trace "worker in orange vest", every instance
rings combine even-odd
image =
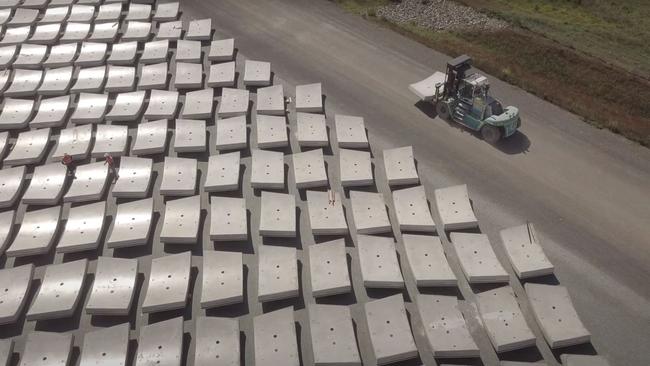
[[[76,166],[76,165],[72,158],[73,157],[66,153],[64,153],[61,163],[67,168],[67,176],[72,176],[75,180],[76,178],[75,174]]]
[[[104,165],[108,165],[109,169],[113,176],[113,181],[115,182],[119,177],[118,173],[115,167],[114,159],[113,159],[112,155],[108,154],[109,153],[104,153],[105,162]]]

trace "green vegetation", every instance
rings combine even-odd
[[[453,56],[466,53],[472,56],[477,67],[583,117],[587,122],[619,133],[646,146],[650,146],[650,35],[650,2],[643,0],[518,0],[459,0],[461,2],[508,21],[517,27],[490,33],[473,31],[455,32],[436,32],[408,24],[394,24],[375,16],[377,7],[388,4],[389,0],[334,0],[347,10],[383,24],[424,44]]]

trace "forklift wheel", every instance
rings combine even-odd
[[[495,144],[496,143],[500,140],[501,136],[501,130],[497,127],[490,125],[486,125],[481,128],[481,134],[484,140],[489,143],[491,144]]]
[[[439,101],[436,105],[436,110],[438,117],[439,117],[444,120],[448,120],[450,116],[448,105],[448,104],[443,101]]]

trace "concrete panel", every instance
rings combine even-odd
[[[562,365],[569,366],[608,366],[611,364],[602,356],[583,355],[561,354],[560,358],[562,362]]]
[[[383,157],[385,170],[389,185],[405,185],[418,184],[419,180],[412,147],[410,146],[391,149],[387,149],[383,151]]]
[[[352,214],[355,223],[356,231],[361,234],[369,234],[386,233],[391,232],[392,228],[388,217],[382,193],[372,193],[360,191],[350,191],[349,193],[352,210]]]
[[[114,157],[126,155],[127,150],[128,132],[128,126],[112,125],[107,125],[100,124],[97,127],[93,148],[90,155],[95,158],[103,157],[106,152]]]
[[[40,103],[36,115],[29,123],[30,127],[35,128],[60,127],[66,122],[66,118],[70,105],[71,96],[67,95],[68,96],[63,96],[51,98],[43,98]]]
[[[70,6],[62,6],[60,7],[50,7],[46,8],[42,18],[37,22],[40,24],[45,24],[60,23],[67,19],[70,12]]]
[[[268,189],[282,189],[285,187],[284,166],[284,154],[280,152],[254,149],[251,151],[252,159],[251,185],[253,188]]]
[[[17,235],[5,253],[9,257],[21,257],[44,254],[50,251],[59,223],[59,217],[61,214],[61,206],[57,206],[35,211],[26,212]]]
[[[17,56],[18,52],[18,45],[12,45],[10,46],[4,46],[0,47],[0,68],[5,69],[12,65],[13,62]]]
[[[480,316],[482,320],[483,324],[493,346],[497,352],[506,352],[529,347],[535,345],[536,339],[527,324],[522,314],[512,289],[509,285],[492,290],[483,292],[476,295],[476,299]]]
[[[67,94],[72,84],[73,68],[72,66],[65,66],[63,67],[52,68],[47,70],[46,69],[42,83],[36,92],[40,95],[63,95]],[[77,107],[78,110],[81,107]]]
[[[535,317],[547,342],[553,349],[571,346],[589,342],[591,337],[589,332],[580,319],[574,307],[566,287],[531,283],[525,283],[525,289],[527,294]]]
[[[311,229],[313,235],[346,235],[348,232],[347,222],[344,213],[340,193],[331,191],[326,192],[316,191],[307,191],[306,193],[309,215]]]
[[[453,232],[450,236],[453,245],[459,258],[462,270],[467,278],[469,283],[507,283],[509,280],[509,276],[497,258],[491,246],[487,236],[484,234],[462,233]]]
[[[181,118],[196,119],[207,119],[212,117],[213,105],[214,92],[212,88],[207,88],[205,89],[196,91],[188,92],[186,94],[184,106],[181,114]]]
[[[457,286],[457,279],[450,267],[445,254],[439,237],[433,236],[403,234],[403,241],[409,266],[412,274],[416,281],[416,286],[426,287],[449,286]]]
[[[99,22],[100,21],[115,21],[119,19],[121,15],[122,9],[122,3],[108,3],[106,4],[100,5],[96,16],[95,21]],[[73,6],[73,12],[75,7]],[[94,13],[94,8],[93,11]]]
[[[72,316],[81,298],[81,291],[83,287],[88,263],[87,259],[77,260],[77,261],[48,265],[45,269],[45,273],[41,285],[35,298],[27,313],[27,320],[39,320],[65,318]]]
[[[6,130],[11,129],[22,129],[27,127],[29,121],[34,112],[34,100],[19,99],[5,98],[4,103],[0,112],[0,129]]]
[[[371,157],[370,152],[339,148],[339,176],[343,187],[365,186],[374,184]]]
[[[209,18],[193,20],[189,21],[188,29],[185,35],[185,39],[189,40],[202,41],[206,41],[210,40],[212,31],[212,26],[211,28],[212,20]]]
[[[420,295],[417,295],[417,305],[418,311],[428,342],[429,346],[434,357],[449,358],[462,358],[479,357],[479,349],[471,336],[464,318],[458,307],[458,299],[454,296],[430,295]]]
[[[209,49],[208,58],[210,61],[217,62],[232,61],[234,58],[234,38],[229,39],[217,40],[212,41]]]
[[[219,150],[225,150],[242,149],[247,147],[247,137],[246,116],[241,116],[233,117],[217,120],[216,125],[217,130],[216,133],[216,148]]]
[[[52,46],[48,57],[43,64],[44,67],[61,67],[72,64],[76,56],[79,45],[78,43],[70,43],[68,44],[60,44]]]
[[[180,20],[176,21],[172,21],[159,23],[159,27],[155,35],[154,39],[159,40],[172,41],[176,41],[181,39],[183,28],[183,22]]]
[[[261,203],[259,231],[260,235],[264,236],[281,237],[295,237],[296,231],[295,197],[292,195],[262,191],[261,198]]]
[[[16,211],[12,210],[10,211],[0,212],[0,255],[3,253],[10,237],[13,232],[14,221],[15,219]]]
[[[364,304],[365,314],[369,330],[370,338],[377,364],[381,365],[411,359],[418,356],[418,352],[411,331],[410,325],[407,316],[402,295],[399,294],[381,299],[368,302]]]
[[[429,101],[433,99],[437,92],[441,94],[444,88],[443,84],[444,84],[446,76],[444,73],[436,71],[436,72],[427,78],[418,82],[409,85],[409,90],[418,96],[421,100],[425,101]]]
[[[335,120],[336,136],[339,148],[368,148],[369,146],[368,139],[365,127],[364,119],[361,117],[342,115],[335,115]]]
[[[33,263],[12,268],[0,269],[0,325],[15,323],[21,315],[27,299],[33,276],[34,267]],[[2,363],[2,357],[0,357],[0,365],[6,366]]]
[[[271,63],[269,62],[247,60],[245,61],[244,80],[244,84],[250,86],[266,86],[271,85]]]
[[[41,68],[47,52],[48,46],[42,45],[22,44],[18,56],[14,62],[13,65],[14,68],[23,68],[32,69]]]
[[[138,84],[136,88],[140,90],[155,89],[167,89],[168,69],[168,65],[166,61],[161,63],[142,65],[141,72]]]
[[[202,152],[206,150],[206,122],[202,120],[193,120],[177,119],[175,124],[174,143],[174,151],[179,152]]]
[[[256,366],[275,366],[279,365],[288,366],[299,366],[299,361],[298,346],[296,338],[296,331],[294,321],[293,308],[285,308],[265,314],[258,315],[253,318],[254,338],[254,354]]]
[[[307,248],[309,256],[310,279],[312,294],[315,298],[347,293],[351,292],[351,285],[345,249],[345,243],[344,238],[319,244],[311,245]]]
[[[104,63],[107,53],[107,43],[91,42],[82,42],[81,49],[77,58],[74,62],[74,66],[98,66]]]
[[[67,168],[63,165],[59,163],[52,163],[44,165],[37,166],[34,171],[28,188],[22,198],[23,203],[37,205],[53,205],[59,202],[61,198],[67,175]]]
[[[170,119],[175,118],[178,105],[179,93],[175,91],[157,90],[152,90],[150,96],[148,106],[144,115],[147,120],[165,119]]]
[[[202,64],[197,63],[177,62],[176,63],[174,86],[177,89],[200,89],[203,85],[203,68]]]
[[[5,208],[12,207],[18,198],[19,194],[22,190],[25,180],[26,166],[18,166],[11,168],[7,168],[0,170],[0,195],[0,208]]]
[[[313,147],[326,147],[329,143],[325,115],[321,114],[303,113],[297,113],[297,129],[296,136],[300,146]]]
[[[319,305],[315,304],[308,307],[311,342],[314,359],[314,365],[362,365],[359,354],[350,312],[347,306],[325,305]]]
[[[242,254],[237,252],[204,251],[203,260],[201,299],[201,307],[205,309],[241,303],[243,300],[243,269]]]
[[[467,186],[463,184],[455,186],[437,189],[434,192],[437,207],[439,216],[442,222],[442,229],[447,230],[460,230],[474,228],[478,227],[478,221],[474,213],[468,194]]]
[[[153,259],[151,263],[151,271],[144,301],[141,310],[145,313],[157,312],[177,309],[185,307],[188,294],[191,264],[191,252],[184,252],[184,253],[169,255]]]
[[[39,11],[35,9],[29,9],[25,7],[20,7],[15,9],[12,19],[6,24],[11,27],[18,26],[22,26],[35,24],[37,19],[39,15]]]
[[[315,149],[306,152],[296,153],[292,155],[294,178],[297,189],[328,186],[328,181],[322,149]]]
[[[111,55],[108,57],[107,62],[108,64],[119,65],[133,65],[137,54],[138,42],[133,41],[131,42],[122,42],[113,44],[111,48]],[[145,45],[145,51],[148,44],[147,42]],[[143,62],[141,57],[141,62]],[[144,58],[144,52],[143,55]]]
[[[152,6],[150,4],[134,3],[129,3],[129,5],[125,19],[127,21],[147,21],[151,19]]]
[[[68,18],[68,22],[90,22],[95,12],[95,6],[85,5],[76,4],[72,5],[70,14]],[[120,6],[118,9],[110,9],[115,13],[116,13],[114,17],[109,19],[101,16],[105,13],[105,10],[103,13],[101,5],[100,7],[98,15],[95,20],[98,21],[102,21],[117,20],[120,14],[121,10],[121,4],[115,4]],[[113,8],[117,8],[114,5]]]
[[[201,41],[183,40],[177,40],[175,60],[177,64],[182,62],[195,63],[202,63],[201,54]]]
[[[228,62],[216,64],[211,65],[209,69],[209,75],[207,85],[211,87],[228,87],[230,88],[235,87],[235,63],[234,61]]]
[[[17,45],[21,44],[27,40],[31,32],[31,26],[24,26],[18,27],[7,28],[4,34],[4,37],[0,41],[0,45],[6,46],[13,45]]]
[[[67,128],[60,131],[60,133],[56,148],[52,154],[51,158],[57,161],[61,160],[66,153],[71,156],[73,160],[82,160],[86,158],[90,151],[92,137],[93,127],[92,125],[84,125],[71,128]]]
[[[139,123],[138,126],[135,140],[130,153],[137,155],[148,155],[164,153],[167,143],[167,125],[168,121],[164,119],[143,123]]]
[[[260,88],[257,91],[257,98],[256,109],[258,114],[283,115],[285,114],[285,105],[283,87],[282,85],[268,86],[270,87]]]
[[[151,159],[144,158],[130,157],[125,157],[120,158],[119,177],[113,187],[112,194],[115,197],[119,197],[142,198],[146,197],[149,189],[153,164]]]
[[[104,226],[106,205],[104,201],[94,203],[80,206],[75,206],[70,208],[63,233],[55,250],[59,253],[69,253],[96,249],[99,245],[102,231]]]
[[[179,6],[180,8],[179,2],[171,2],[167,3],[160,3],[156,4],[155,13],[153,17],[153,20],[161,22],[164,21],[169,21],[177,19],[179,15]]]
[[[554,266],[546,256],[538,240],[538,236],[533,225],[530,223],[526,224],[504,229],[500,231],[500,235],[510,262],[518,277],[522,279],[552,274],[554,270]]]
[[[321,83],[313,83],[315,84],[300,85],[296,86],[296,98],[295,103],[297,112],[304,112],[323,113],[323,99],[322,92]]]
[[[219,106],[218,115],[221,117],[228,117],[247,114],[249,103],[249,90],[227,88],[223,88],[222,91],[221,102]]]
[[[163,224],[160,236],[160,241],[166,243],[189,244],[196,244],[198,240],[198,235],[201,212],[201,208],[200,195],[173,200],[166,201]]]
[[[114,43],[117,37],[120,24],[119,22],[111,22],[107,23],[95,23],[93,29],[92,33],[88,39],[90,41],[97,42],[101,42]]]
[[[108,94],[99,94],[81,93],[74,112],[71,117],[71,122],[76,124],[89,123],[98,123],[103,121],[105,116],[108,104]]]
[[[99,257],[97,261],[97,267],[93,284],[86,307],[86,313],[96,315],[105,315],[124,316],[129,314],[134,298],[134,294],[138,272],[138,259],[129,259],[106,257]]]
[[[365,287],[372,288],[404,288],[404,282],[397,257],[394,240],[390,237],[383,237],[363,235],[357,235],[357,246],[362,277]]]
[[[153,29],[152,27],[152,23],[148,22],[136,21],[127,21],[126,24],[126,30],[123,34],[121,40],[124,41],[146,41],[149,39]]]
[[[194,366],[240,366],[240,335],[239,321],[235,319],[208,317],[200,317],[196,323],[196,339],[194,355]]]
[[[34,164],[42,161],[47,151],[46,147],[47,147],[51,133],[51,129],[49,128],[34,130],[20,133],[12,149],[4,160],[4,165]]]
[[[180,317],[151,324],[141,327],[138,343],[138,350],[135,359],[135,366],[180,366],[183,350],[183,318]]]
[[[289,145],[287,133],[286,117],[282,116],[258,115],[257,114],[256,118],[257,144],[258,148],[272,148],[285,147]]]
[[[263,245],[258,248],[258,301],[263,302],[275,301],[277,300],[291,298],[299,296],[299,286],[297,268],[297,260],[296,249],[292,248],[276,246]]]
[[[396,216],[401,231],[430,232],[434,232],[436,229],[429,207],[424,186],[417,186],[415,187],[393,191],[393,200],[395,207]]]
[[[63,198],[64,202],[83,202],[100,200],[103,196],[108,186],[109,168],[103,161],[78,166],[75,171],[75,177],[68,191]]]
[[[240,165],[240,152],[235,152],[217,155],[210,155],[208,162],[208,169],[204,186],[204,190],[207,192],[220,192],[231,191],[239,189]]]
[[[79,366],[126,366],[129,340],[129,324],[125,323],[120,325],[99,329],[85,334]]]
[[[5,366],[9,366],[10,361],[12,360],[13,354],[13,348],[14,346],[13,339],[3,339],[5,340],[0,340],[0,365]]]
[[[35,331],[28,334],[21,360],[19,366],[30,366],[37,365],[44,366],[67,365],[71,357],[73,341],[73,334],[69,333],[59,333]]]
[[[144,49],[139,61],[140,63],[144,64],[161,63],[167,61],[169,56],[169,40],[159,40],[157,41],[146,42],[144,45]]]
[[[144,245],[148,242],[153,211],[153,199],[149,198],[136,201],[118,204],[113,227],[106,243],[108,248],[117,248]]]
[[[245,199],[241,198],[220,197],[212,196],[210,199],[210,210],[211,214],[210,225],[210,239],[216,241],[239,241],[248,239],[248,230],[246,204]]]
[[[162,181],[160,188],[160,194],[171,196],[186,196],[195,194],[197,183],[197,159],[183,158],[165,157]]]
[[[79,42],[84,41],[89,37],[91,28],[91,24],[87,23],[67,22],[65,28],[64,32],[59,41],[63,43],[75,42]]]
[[[133,91],[135,88],[135,67],[111,65],[109,64],[107,74],[107,80],[105,86],[105,91],[113,93],[118,92],[118,93],[125,92]]]
[[[85,92],[94,93],[101,92],[103,86],[106,79],[106,65],[98,66],[97,67],[83,68],[80,69],[75,83],[70,90],[73,92]]]
[[[29,38],[28,42],[32,43],[52,45],[57,43],[60,37],[62,25],[64,23],[58,23],[54,24],[45,24],[39,25],[35,28],[34,32],[30,38]]]

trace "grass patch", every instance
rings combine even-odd
[[[335,0],[347,10],[367,17],[420,42],[454,57],[464,53],[471,55],[477,67],[499,78],[535,94],[544,99],[581,116],[585,121],[602,128],[608,128],[646,146],[650,146],[650,82],[613,61],[607,62],[588,54],[566,40],[555,39],[530,27],[500,30],[492,33],[475,31],[457,32],[436,32],[410,24],[394,24],[374,16],[376,7],[387,4],[387,0]],[[505,7],[500,0],[464,0],[464,2],[479,7],[484,3],[497,3]],[[597,23],[593,15],[579,16],[573,24],[584,23],[588,24]],[[533,3],[546,7],[550,3],[570,3],[571,1],[538,0]],[[527,0],[507,0],[514,5],[530,2]],[[574,38],[574,42],[587,33]],[[501,17],[512,22],[508,17]]]

